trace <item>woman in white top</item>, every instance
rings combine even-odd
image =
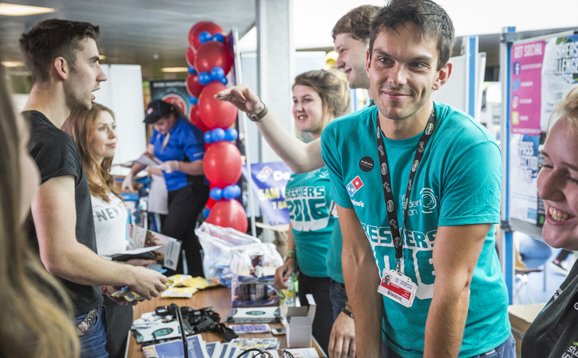
[[[115,121],[113,111],[102,105],[94,103],[91,110],[74,110],[61,128],[73,137],[80,153],[82,163],[89,185],[91,196],[97,243],[98,255],[105,256],[124,251],[127,247],[126,234],[127,210],[120,196],[113,187],[113,179],[110,170],[116,148],[117,140],[115,132]],[[119,304],[105,295],[104,299],[108,329],[106,349],[111,358],[124,356],[126,340],[132,323],[132,306]],[[152,260],[129,260],[128,264],[146,266],[156,262]]]

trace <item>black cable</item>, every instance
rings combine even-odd
[[[183,322],[182,314],[179,306],[174,303],[173,303],[169,306],[172,308],[176,315],[180,326],[181,333],[181,337],[183,344],[184,354],[184,358],[189,358],[188,349],[188,342],[186,336],[185,328]]]
[[[250,352],[258,352],[258,356],[263,356],[266,355],[266,357],[271,358],[272,358],[272,356],[269,352],[261,350],[257,348],[253,348],[245,350],[239,354],[236,358],[240,358],[244,356],[246,354]],[[256,358],[257,356],[256,354],[253,358]]]

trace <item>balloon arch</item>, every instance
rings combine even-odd
[[[203,212],[207,222],[216,225],[224,227],[231,227],[244,233],[247,231],[248,222],[244,207],[235,199],[241,195],[241,190],[237,183],[241,176],[242,161],[240,152],[236,146],[231,142],[236,140],[238,136],[237,129],[231,128],[237,117],[237,110],[230,102],[219,101],[214,98],[215,94],[225,89],[228,82],[226,77],[233,65],[233,56],[227,48],[227,39],[221,27],[212,22],[202,21],[197,23],[191,28],[188,39],[189,45],[186,54],[186,58],[189,65],[189,73],[186,80],[186,88],[190,95],[191,108],[189,112],[189,120],[203,131],[206,149],[203,165],[205,175],[210,184],[210,197]]]

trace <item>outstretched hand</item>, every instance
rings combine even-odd
[[[222,101],[226,101],[231,103],[238,109],[250,115],[259,113],[265,108],[264,105],[259,98],[250,88],[243,84],[226,89],[216,94],[215,94],[214,98]]]

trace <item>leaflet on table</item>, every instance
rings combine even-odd
[[[157,158],[151,158],[148,154],[144,154],[136,160],[135,159],[135,163],[138,163],[147,166],[153,167],[157,167],[162,164],[163,164],[163,162]]]
[[[231,343],[241,350],[245,350],[255,348],[263,350],[274,349],[278,349],[280,345],[279,339],[275,338],[238,338],[231,341]]]
[[[181,242],[175,239],[143,228],[132,224],[127,224],[127,239],[131,248],[133,249],[137,249],[145,247],[162,246],[155,250],[157,263],[171,269],[176,270],[181,250]]]
[[[266,333],[270,333],[271,329],[269,325],[267,324],[243,324],[241,325],[230,325],[230,327],[235,333],[240,334],[245,334]]]
[[[142,348],[145,358],[159,357],[166,358],[180,358],[184,356],[183,347],[183,342],[179,340],[163,343]],[[208,353],[205,346],[206,344],[199,333],[199,335],[187,337],[187,339],[189,358],[202,358],[211,357]]]

